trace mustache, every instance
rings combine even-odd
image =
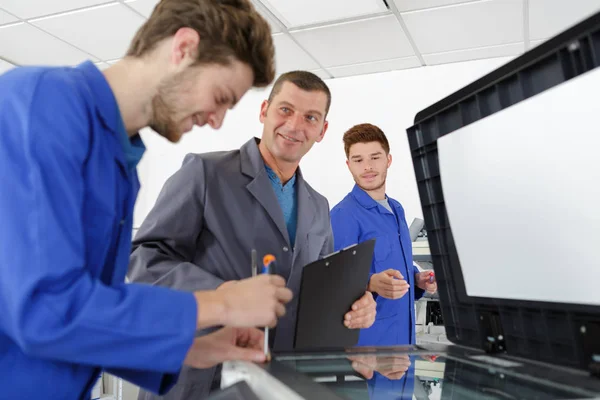
[[[293,130],[280,129],[276,130],[277,135],[278,134],[284,135],[299,141],[303,141],[303,139],[302,135],[297,133],[297,131]]]

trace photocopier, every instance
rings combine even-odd
[[[325,349],[275,353],[269,363],[228,362],[223,365],[221,390],[210,395],[216,399],[600,399],[600,182],[600,14],[594,15],[418,113],[407,133],[427,233],[414,243],[415,262],[430,263],[437,279],[439,297],[425,302],[436,302],[438,311],[420,312],[422,332],[430,337],[414,346]],[[430,338],[434,327],[443,326],[443,340]]]

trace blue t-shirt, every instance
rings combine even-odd
[[[293,246],[295,241],[297,222],[297,209],[296,182],[296,175],[294,175],[284,186],[278,176],[270,167],[265,164],[268,175],[283,213],[290,240],[290,244]]]

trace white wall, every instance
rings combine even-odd
[[[393,163],[388,174],[387,194],[403,203],[409,224],[416,217],[422,217],[422,213],[405,129],[413,125],[414,116],[423,109],[509,61],[511,57],[474,61],[330,80],[326,81],[332,93],[332,104],[329,116],[329,129],[323,141],[315,145],[300,164],[306,180],[318,191],[327,197],[332,207],[352,189],[353,181],[346,167],[342,141],[343,132],[355,124],[368,122],[379,126],[386,134],[390,142]],[[247,93],[234,111],[229,112],[221,129],[215,132],[210,128],[197,128],[185,136],[180,143],[173,145],[147,129],[141,133],[148,149],[138,169],[142,186],[136,207],[134,226],[139,226],[153,205],[166,179],[178,170],[186,153],[236,149],[253,136],[261,136],[262,126],[258,119],[261,102],[268,96],[268,90],[255,91]]]

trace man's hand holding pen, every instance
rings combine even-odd
[[[213,291],[200,291],[194,293],[197,304],[197,328],[201,329],[207,327],[220,325],[225,327],[210,334],[195,338],[189,350],[184,363],[189,366],[197,368],[206,368],[228,360],[244,360],[262,362],[269,360],[267,328],[264,333],[255,327],[275,327],[278,319],[285,315],[286,311],[285,305],[293,298],[292,291],[285,287],[286,281],[280,276],[268,274],[263,274],[254,277],[237,281],[226,282]]]
[[[293,297],[291,290],[286,287],[285,279],[277,275],[275,257],[271,255],[264,256],[263,267],[259,276],[255,250],[252,252],[251,278],[240,280],[227,281],[221,284],[215,291],[197,292],[198,306],[198,314],[202,315],[202,303],[221,304],[219,315],[211,318],[204,316],[208,326],[215,325],[224,325],[226,328],[206,336],[202,340],[196,339],[191,350],[191,354],[194,348],[205,348],[205,342],[211,341],[214,347],[220,343],[231,347],[231,354],[237,354],[242,357],[256,361],[269,361],[270,353],[268,345],[269,341],[269,328],[275,327],[278,319],[284,316],[286,312],[286,305]],[[257,357],[255,351],[260,347],[262,357]],[[245,337],[252,338],[250,341],[238,340]],[[193,362],[194,356],[190,354],[188,362]],[[249,327],[264,327],[264,332],[257,329]],[[248,348],[248,352],[241,352],[243,348]]]
[[[219,287],[216,292],[224,297],[225,305],[224,313],[228,322],[224,325],[241,327],[246,326],[265,326],[274,327],[278,319],[285,315],[286,311],[285,305],[292,299],[292,291],[285,287],[286,283],[282,276],[265,274],[258,276],[237,281],[227,282]]]

